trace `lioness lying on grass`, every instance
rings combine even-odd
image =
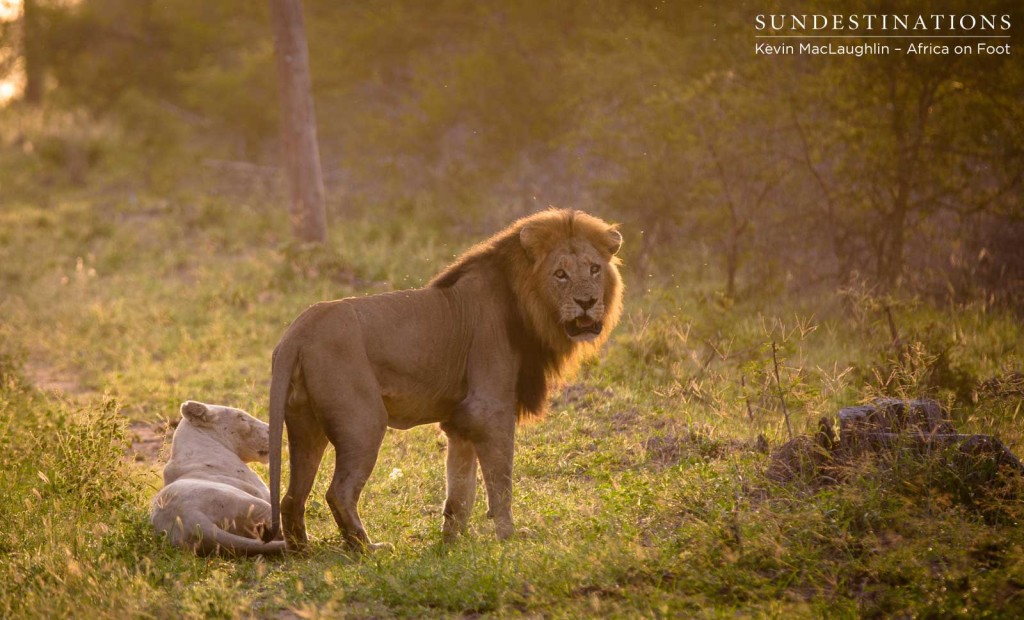
[[[284,551],[284,541],[261,542],[260,538],[270,522],[269,490],[259,476],[247,466],[247,462],[267,462],[269,440],[268,425],[243,411],[233,408],[188,401],[181,405],[182,419],[173,436],[171,457],[163,471],[164,487],[152,500],[151,520],[157,531],[167,534],[172,544],[205,555],[220,553],[235,555],[274,554]]]

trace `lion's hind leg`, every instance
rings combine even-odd
[[[359,516],[357,506],[361,492],[374,468],[387,426],[388,414],[382,396],[382,390],[363,345],[358,319],[352,309],[333,315],[332,333],[337,337],[321,341],[304,349],[302,370],[309,401],[319,420],[324,433],[335,449],[335,472],[327,493],[327,502],[344,539],[349,546],[358,550],[371,550],[379,547],[370,542]],[[346,371],[342,380],[325,369],[336,369],[339,360],[346,360]]]
[[[308,543],[305,521],[305,507],[327,444],[327,438],[312,412],[308,407],[290,408],[286,412],[286,422],[288,426],[289,456],[289,483],[281,506],[284,535],[289,550],[302,550]]]
[[[366,533],[358,513],[358,503],[361,492],[374,468],[386,428],[386,414],[381,403],[380,407],[379,424],[338,425],[328,435],[337,452],[334,475],[327,493],[327,500],[335,520],[347,544],[356,550],[372,550],[382,546],[373,544]]]

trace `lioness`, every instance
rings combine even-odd
[[[182,419],[173,435],[171,457],[163,471],[164,487],[152,500],[151,521],[158,532],[166,533],[174,545],[205,555],[221,552],[234,555],[275,554],[284,551],[284,541],[262,542],[260,538],[270,519],[269,491],[261,479],[245,463],[256,461],[266,463],[268,450],[268,425],[243,411],[233,408],[188,401],[181,405]]]
[[[387,427],[403,429],[438,422],[447,436],[447,493],[442,534],[447,542],[465,530],[475,497],[477,461],[481,468],[498,539],[514,534],[511,499],[514,430],[519,417],[544,413],[549,385],[570,370],[582,356],[595,353],[620,318],[622,289],[616,256],[623,239],[615,226],[580,211],[550,209],[519,221],[467,251],[423,288],[319,303],[306,310],[289,326],[274,352],[270,398],[270,479],[273,525],[267,538],[277,536],[283,510],[284,536],[288,549],[299,549],[308,544],[303,510],[328,441],[336,448],[336,466],[326,499],[346,542],[355,549],[376,548],[367,536],[356,509],[360,493],[373,468]],[[290,448],[290,481],[283,503],[279,503],[283,425],[287,425]]]

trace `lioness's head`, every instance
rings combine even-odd
[[[622,288],[616,255],[622,244],[622,237],[616,227],[600,219],[578,211],[551,209],[522,220],[518,238],[531,262],[529,312],[538,331],[545,331],[548,341],[560,338],[572,344],[601,342],[617,321],[620,313]]]
[[[208,434],[237,455],[242,461],[267,463],[269,456],[269,425],[241,410],[225,406],[211,405],[195,401],[187,401],[180,406],[183,420],[202,432]]]

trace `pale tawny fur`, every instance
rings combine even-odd
[[[201,554],[253,555],[282,553],[285,544],[280,540],[265,542],[261,539],[270,522],[269,491],[259,476],[247,466],[247,462],[268,462],[269,426],[239,409],[188,401],[181,406],[182,418],[172,438],[171,456],[163,471],[164,486],[153,499],[151,506],[151,521],[157,531],[166,535],[172,544]]]

